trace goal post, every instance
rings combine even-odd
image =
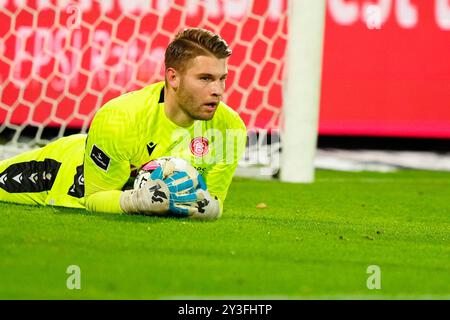
[[[312,158],[316,141],[318,96],[320,88],[320,56],[325,0],[73,0],[0,0],[0,120],[0,160],[30,148],[41,146],[57,138],[73,133],[86,133],[95,112],[109,100],[122,94],[164,79],[164,50],[177,31],[187,27],[202,27],[221,34],[234,51],[229,60],[227,87],[224,98],[225,102],[238,112],[245,123],[249,133],[248,149],[253,155],[240,161],[240,169],[255,169],[250,176],[271,177],[282,167],[281,178],[285,181],[311,181],[313,169]],[[282,129],[282,111],[283,107],[285,121]],[[280,165],[280,144],[283,154]]]
[[[316,149],[318,132],[318,122],[321,87],[321,78],[326,0],[294,0],[289,3],[288,17],[289,26],[286,63],[288,66],[286,74],[285,89],[283,108],[282,144],[280,176],[282,181],[289,182],[308,183],[314,181],[314,161]]]

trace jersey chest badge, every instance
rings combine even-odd
[[[198,157],[202,157],[204,156],[208,153],[209,149],[209,142],[206,138],[202,137],[196,137],[191,141],[190,145],[190,149],[192,154]]]

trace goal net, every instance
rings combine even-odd
[[[164,79],[164,51],[169,42],[178,31],[186,27],[202,27],[221,34],[234,51],[229,61],[229,74],[224,101],[238,112],[249,130],[248,149],[240,167],[259,165],[269,167],[267,174],[273,174],[279,165],[279,161],[272,161],[272,154],[279,151],[279,138],[280,112],[283,101],[283,76],[287,43],[287,0],[82,0],[78,1],[58,0],[0,0],[0,136],[2,148],[1,157],[5,158],[24,149],[38,147],[64,135],[87,132],[94,113],[107,101],[124,93]]]

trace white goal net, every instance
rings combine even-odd
[[[240,114],[250,132],[253,149],[264,145],[257,136],[265,139],[278,129],[282,102],[282,84],[285,52],[287,43],[287,0],[104,0],[100,1],[90,0],[73,1],[59,0],[0,0],[0,142],[3,146],[2,158],[9,156],[20,149],[43,145],[56,138],[73,133],[87,132],[94,113],[107,101],[121,94],[163,79],[163,64],[165,48],[176,32],[186,27],[203,27],[221,34],[234,50],[229,62],[229,73],[225,101]],[[243,165],[268,162],[266,150],[243,158]]]

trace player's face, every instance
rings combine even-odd
[[[219,59],[209,56],[198,56],[189,62],[187,69],[180,75],[180,80],[179,87],[176,93],[179,107],[193,120],[208,120],[212,119],[224,93],[225,87],[225,82],[227,75],[227,59]]]

